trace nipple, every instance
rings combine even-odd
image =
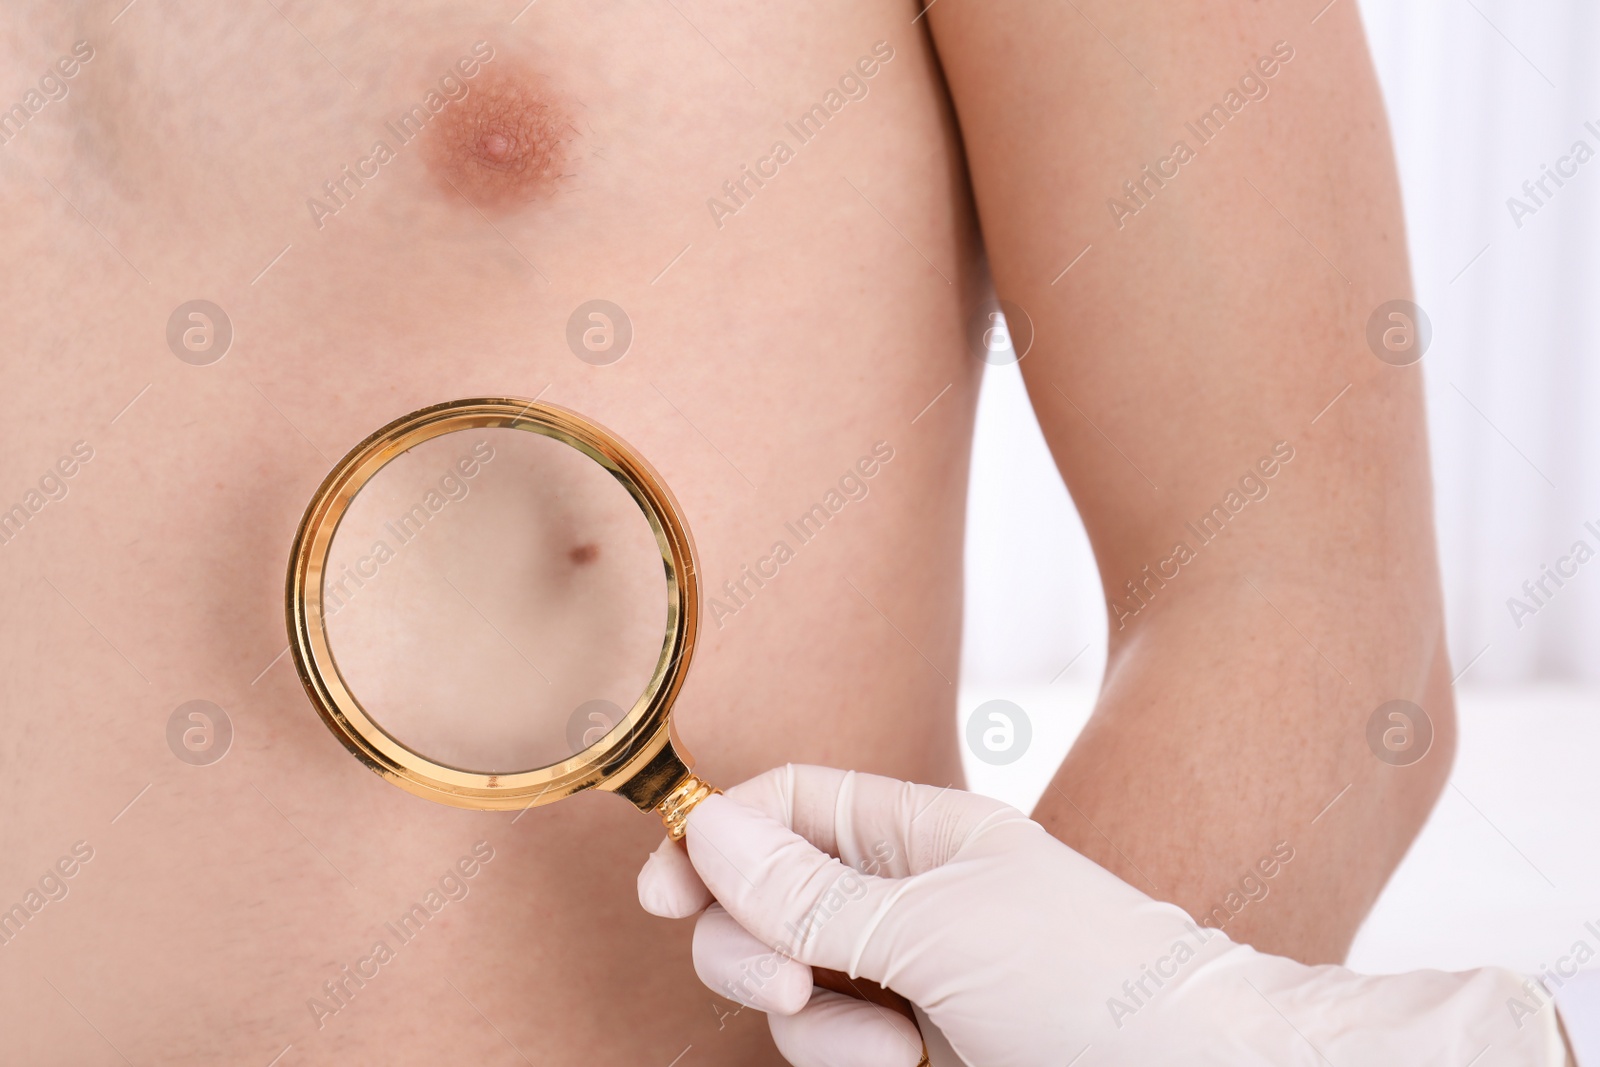
[[[463,197],[479,210],[511,210],[552,194],[566,162],[574,131],[562,103],[540,76],[502,57],[495,60],[499,66],[486,65],[467,85],[467,95],[450,103],[428,126],[425,151],[427,165],[447,194],[458,199]]]
[[[497,162],[505,160],[510,154],[512,146],[511,140],[502,133],[488,133],[481,138],[479,144],[479,150],[481,154],[491,161]]]

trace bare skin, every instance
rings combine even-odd
[[[40,5],[3,29],[8,101],[85,39],[94,53],[0,152],[8,345],[0,391],[0,506],[22,501],[80,440],[92,452],[1,545],[0,906],[10,907],[81,840],[93,853],[0,949],[0,1058],[34,1064],[271,1062],[437,1062],[626,1062],[779,1063],[760,1019],[706,993],[689,967],[688,930],[639,913],[632,878],[661,829],[613,796],[586,796],[511,818],[440,808],[393,789],[352,761],[312,713],[283,651],[282,584],[287,547],[305,502],[333,461],[378,425],[418,406],[468,394],[536,394],[591,415],[628,439],[665,475],[691,520],[713,606],[677,719],[707,778],[733,782],[790,759],[959,785],[954,710],[966,469],[980,364],[964,337],[992,270],[1002,296],[1028,307],[1040,337],[1024,364],[1044,427],[1094,537],[1108,591],[1167,553],[1176,534],[1280,439],[1298,450],[1260,503],[1115,637],[1103,706],[1038,813],[1066,841],[1148,890],[1203,914],[1283,837],[1298,856],[1228,932],[1309,959],[1337,958],[1426,810],[1448,758],[1450,725],[1415,373],[1375,364],[1361,337],[1369,309],[1407,288],[1393,177],[1353,6],[1284,29],[1246,6],[1215,13],[1084,10],[1162,73],[1158,97],[1084,26],[1020,5],[1005,39],[963,0],[942,0],[924,20],[902,3],[826,4],[806,14],[738,6],[518,7],[466,17],[446,4],[352,15],[332,9]],[[1261,101],[1121,232],[1102,202],[1260,52],[1293,33],[1307,40]],[[881,441],[893,456],[765,586],[722,594]],[[1439,735],[1434,756],[1404,773],[1375,764],[1362,733],[1371,707],[1395,695],[1426,703]],[[236,736],[221,762],[186,766],[166,741],[172,710],[197,698],[225,707]],[[635,331],[625,359],[593,367],[568,348],[568,317],[596,297],[622,305]],[[167,347],[168,316],[194,298],[224,307],[235,337],[220,362],[190,366]],[[495,52],[411,145],[386,131],[482,40]],[[466,891],[403,944],[385,928],[466,858]],[[850,74],[866,87],[804,144],[785,129]],[[382,940],[395,956],[339,1002],[324,990]],[[1346,283],[1241,181],[1246,173],[1350,278]],[[759,188],[745,178],[782,138],[794,151]],[[1347,381],[1352,390],[1311,428],[1305,424]],[[1053,287],[1060,268],[1089,242],[1096,248]],[[1152,491],[1107,437],[1163,487]]]
[[[1224,4],[1106,4],[1091,23],[1071,5],[1020,2],[1007,20],[988,18],[976,4],[939,4],[929,13],[960,118],[998,293],[1029,310],[1039,338],[1022,367],[1041,425],[1089,532],[1111,611],[1109,667],[1096,713],[1033,814],[1063,840],[1139,887],[1260,948],[1314,962],[1337,962],[1442,788],[1453,753],[1454,709],[1445,649],[1419,369],[1380,362],[1367,344],[1367,319],[1381,303],[1411,297],[1400,203],[1388,133],[1354,4],[1292,13],[1241,0]],[[1375,758],[1366,733],[1375,709],[1396,698],[1420,705],[1433,724],[1433,748],[1423,760],[1398,767]],[[1197,134],[1195,125],[1218,104],[1228,108]],[[1144,180],[1138,201],[1122,185]]]

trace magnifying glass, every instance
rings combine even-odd
[[[293,542],[287,594],[291,651],[303,685],[325,723],[357,759],[399,787],[431,800],[464,808],[509,810],[548,804],[590,787],[608,790],[661,817],[670,836],[681,839],[687,814],[712,788],[695,776],[669,716],[694,650],[699,611],[693,548],[680,508],[656,472],[625,443],[594,423],[554,405],[504,397],[466,399],[424,408],[380,428],[339,461],[312,498]]]
[[[356,758],[395,785],[430,800],[468,809],[511,810],[547,804],[591,788],[613,792],[660,817],[671,839],[682,840],[687,814],[714,789],[696,775],[669,715],[695,649],[700,596],[692,542],[680,508],[658,474],[623,440],[573,411],[516,397],[486,397],[441,403],[398,418],[366,438],[338,463],[315,492],[294,538],[286,590],[290,648],[303,686],[326,725]],[[911,1012],[903,1000],[878,985],[818,969],[818,985]]]

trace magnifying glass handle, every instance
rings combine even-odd
[[[863,979],[854,979],[840,971],[813,967],[813,982],[818,987],[896,1011],[916,1024],[916,1018],[909,1001],[878,983]],[[722,792],[690,772],[678,785],[671,790],[655,809],[663,821],[670,840],[681,842],[685,837],[687,816],[703,799]],[[929,1060],[925,1043],[918,1067],[927,1067]]]
[[[689,773],[678,785],[671,790],[655,809],[662,820],[670,840],[682,841],[686,832],[686,820],[692,809],[709,796],[722,793],[719,789],[714,788],[693,773]]]

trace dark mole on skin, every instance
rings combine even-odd
[[[575,131],[565,104],[540,75],[502,54],[467,82],[468,95],[447,105],[426,128],[423,149],[428,168],[448,195],[463,197],[478,209],[510,210],[552,194],[563,175]]]
[[[587,543],[574,547],[568,554],[570,559],[574,564],[583,565],[594,562],[600,556],[600,549],[598,545],[593,543]]]

